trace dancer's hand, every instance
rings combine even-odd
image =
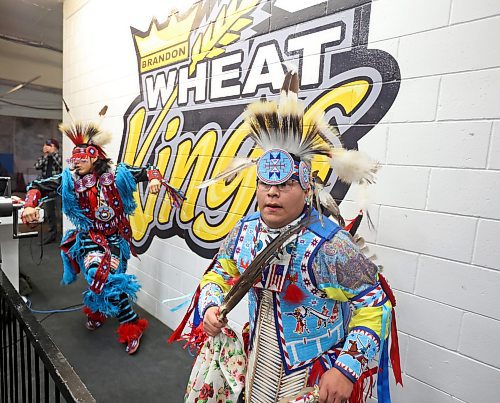
[[[161,187],[161,183],[158,179],[154,178],[149,182],[148,188],[149,192],[153,194],[155,194],[159,193]]]
[[[209,307],[205,312],[203,320],[203,324],[205,332],[210,336],[214,337],[221,332],[223,328],[227,325],[227,319],[222,322],[219,319],[219,307]]]
[[[351,394],[353,387],[352,381],[344,375],[336,368],[332,368],[324,373],[321,378],[319,384],[319,403],[340,403],[347,402]]]
[[[31,207],[24,207],[21,217],[23,222],[25,223],[29,223],[38,222],[40,217],[39,218],[39,213],[38,209]]]

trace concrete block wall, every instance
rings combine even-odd
[[[370,212],[377,230],[371,233],[365,223],[361,229],[376,253],[396,293],[404,387],[393,388],[394,402],[496,402],[500,393],[500,357],[497,346],[500,341],[500,254],[498,246],[500,230],[500,49],[495,42],[500,33],[500,2],[489,0],[468,1],[464,0],[374,0],[371,5],[368,48],[383,50],[393,56],[400,69],[400,89],[388,113],[359,141],[359,147],[378,159],[382,165],[377,185],[371,192]],[[94,119],[103,104],[109,104],[109,113],[101,125],[115,133],[116,139],[108,150],[113,158],[117,159],[124,123],[124,115],[132,100],[140,94],[137,63],[130,27],[147,31],[153,15],[163,22],[170,11],[166,3],[68,0],[65,4],[64,45],[64,95],[76,119]],[[167,239],[154,238],[147,251],[131,261],[130,269],[142,282],[139,304],[172,328],[176,327],[185,310],[170,311],[179,301],[162,304],[161,300],[176,298],[193,292],[208,262],[192,251],[182,238],[175,236]],[[345,217],[354,216],[359,206],[354,203],[356,188],[352,187],[341,206]],[[231,324],[237,328],[247,319],[244,300],[234,311]]]
[[[378,208],[376,235],[372,233],[373,246],[396,293],[398,304],[398,327],[404,343],[401,347],[405,376],[403,389],[392,389],[396,402],[496,402],[500,395],[500,361],[494,346],[500,341],[499,318],[500,263],[498,249],[500,226],[498,209],[500,205],[498,127],[500,98],[498,90],[500,67],[500,52],[492,41],[499,34],[500,3],[489,1],[468,2],[460,0],[420,2],[380,0],[372,4],[369,46],[380,48],[379,42],[397,41],[395,57],[401,70],[401,88],[393,106],[383,120],[387,135],[377,138],[378,159],[384,163],[371,199]],[[373,141],[368,134],[361,142],[360,148],[370,153]]]

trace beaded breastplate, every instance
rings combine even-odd
[[[106,236],[119,232],[127,241],[131,236],[131,231],[130,224],[125,214],[122,201],[115,183],[115,178],[113,173],[107,172],[98,177],[96,174],[92,173],[86,175],[74,181],[74,186],[79,204],[85,216],[93,222],[94,230]]]

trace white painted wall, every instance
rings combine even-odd
[[[464,0],[375,0],[372,5],[369,47],[386,50],[395,57],[401,70],[401,87],[394,104],[381,123],[362,139],[359,147],[379,159],[383,165],[370,210],[378,231],[370,233],[364,225],[367,240],[373,244],[398,297],[398,319],[405,388],[394,390],[394,402],[497,402],[500,394],[500,272],[498,240],[500,236],[500,65],[500,47],[495,43],[500,35],[500,2],[491,0],[468,1]],[[103,126],[118,134],[109,152],[116,159],[123,127],[123,113],[139,92],[137,65],[130,26],[146,30],[153,16],[164,21],[171,3],[66,0],[64,4],[64,95],[77,119],[94,119],[103,103],[110,106]],[[182,239],[176,237],[166,240],[155,239],[146,253],[131,261],[131,272],[137,274],[143,285],[139,298],[140,305],[171,327],[176,326],[184,311],[173,313],[159,301],[192,292],[208,261],[191,252]],[[240,305],[233,316],[237,326],[245,321],[245,307]],[[358,208],[347,200],[342,205],[343,213],[350,217]]]

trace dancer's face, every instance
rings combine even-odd
[[[98,159],[96,158],[87,158],[85,159],[78,159],[73,163],[74,167],[75,170],[78,175],[83,176],[93,171],[94,162]]]
[[[290,180],[285,183],[278,186],[270,186],[258,181],[257,186],[257,200],[262,219],[270,228],[280,228],[288,224],[298,218],[304,209],[307,192],[303,190],[298,182],[294,180]]]

